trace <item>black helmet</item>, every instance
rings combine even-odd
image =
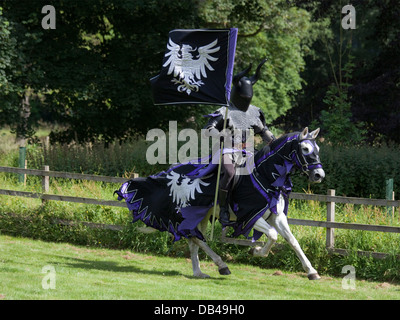
[[[264,59],[258,66],[255,74],[249,78],[246,76],[250,70],[253,64],[248,65],[250,66],[233,77],[233,88],[232,88],[230,101],[232,102],[235,107],[243,111],[247,111],[253,96],[253,90],[252,86],[256,83],[260,76],[260,70],[262,66],[268,59]]]

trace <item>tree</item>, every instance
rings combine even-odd
[[[313,120],[319,119],[324,109],[326,114],[328,106],[325,102],[327,93],[332,95],[331,85],[335,83],[335,77],[339,80],[339,73],[344,71],[342,67],[346,64],[349,50],[354,58],[351,85],[347,90],[348,96],[347,100],[351,105],[351,115],[350,122],[355,126],[362,122],[367,132],[367,138],[370,143],[380,139],[400,142],[400,113],[399,96],[400,92],[398,89],[400,70],[399,64],[400,48],[399,42],[400,32],[398,25],[400,10],[396,1],[387,0],[381,1],[351,1],[356,10],[357,17],[355,30],[343,30],[340,25],[342,17],[341,8],[348,2],[333,0],[319,1],[297,0],[293,4],[310,12],[314,26],[320,24],[321,28],[311,30],[317,34],[316,40],[310,48],[310,54],[305,57],[306,66],[301,75],[306,84],[301,91],[295,98],[294,107],[284,116],[275,121],[275,125],[281,125],[285,131],[310,125]],[[343,50],[338,50],[342,42],[350,42],[350,48]]]
[[[278,117],[284,114],[292,107],[295,95],[302,87],[303,81],[299,73],[304,70],[305,64],[304,57],[313,39],[311,30],[313,27],[310,21],[310,15],[306,10],[292,6],[285,0],[258,0],[242,1],[220,0],[218,1],[203,1],[199,11],[206,27],[238,27],[239,31],[235,64],[235,73],[253,63],[253,73],[256,65],[264,58],[268,58],[268,62],[263,66],[261,79],[254,88],[254,94],[253,103],[264,111],[269,123]]]
[[[190,2],[172,1],[112,1],[54,1],[52,5],[56,8],[57,22],[56,30],[44,30],[40,24],[44,15],[40,11],[47,2],[22,0],[17,3],[11,0],[3,0],[4,16],[15,26],[9,30],[18,52],[15,56],[22,57],[25,69],[20,79],[13,79],[14,84],[17,80],[21,88],[29,89],[32,95],[40,96],[41,113],[46,113],[48,118],[62,125],[58,131],[52,133],[52,140],[67,142],[74,140],[81,142],[99,138],[108,143],[114,139],[123,140],[135,134],[146,131],[150,128],[168,123],[168,119],[184,120],[198,109],[192,107],[185,109],[186,114],[176,107],[159,108],[155,113],[151,99],[148,80],[158,72],[161,65],[162,55],[169,30],[178,27],[195,27],[196,12]],[[13,110],[16,111],[17,92],[13,92]],[[22,101],[23,95],[20,91],[18,98]],[[13,112],[15,117],[21,119],[17,112]],[[6,122],[10,123],[11,119],[8,115]]]
[[[319,125],[324,132],[324,138],[336,145],[353,145],[361,143],[365,139],[364,135],[367,131],[363,128],[364,124],[362,122],[354,123],[353,116],[351,110],[351,104],[348,90],[351,86],[352,71],[354,67],[353,58],[349,53],[349,60],[339,74],[344,76],[339,78],[338,83],[332,84],[329,87],[323,102],[327,104],[328,108],[327,110],[322,110],[320,118],[320,123],[317,121],[312,124],[313,128]]]
[[[51,1],[56,10],[56,29],[43,30],[41,22],[44,16],[40,11],[48,2],[41,0],[19,0],[17,6],[14,0],[3,0],[4,16],[12,25],[9,36],[14,42],[14,58],[21,60],[11,68],[20,76],[11,78],[20,91],[11,93],[13,115],[18,123],[24,123],[21,110],[30,124],[36,114],[60,125],[51,135],[52,141],[69,142],[73,140],[80,142],[100,139],[106,143],[116,140],[122,141],[155,127],[168,129],[168,121],[175,120],[182,125],[186,125],[186,120],[192,117],[201,124],[202,115],[216,108],[212,106],[154,106],[151,99],[149,79],[159,73],[169,31],[175,28],[218,28],[239,27],[235,72],[245,68],[249,63],[258,64],[265,56],[270,59],[262,70],[263,76],[255,87],[254,103],[265,111],[268,123],[291,107],[295,92],[301,88],[302,80],[299,74],[304,67],[304,53],[307,49],[310,16],[306,11],[289,5],[283,0],[256,0],[244,1],[222,0],[215,1],[201,0],[182,1],[178,0],[116,0],[112,1],[100,0],[65,0]],[[11,121],[9,115],[6,122]]]
[[[365,53],[359,68],[357,78],[352,89],[353,97],[353,113],[355,116],[355,120],[364,122],[368,125],[369,139],[371,141],[382,136],[385,141],[391,140],[400,143],[400,52],[400,29],[399,25],[400,17],[400,8],[397,1],[390,0],[378,1],[374,1],[370,0],[365,3],[365,7],[369,14],[367,21],[368,35],[362,48]]]
[[[27,61],[19,43],[15,36],[15,31],[19,27],[14,23],[9,21],[3,14],[3,10],[0,6],[0,99],[2,103],[0,110],[0,125],[10,125],[12,132],[16,133],[17,140],[23,145],[25,144],[25,139],[33,135],[32,122],[28,120],[31,113],[29,100],[31,95],[31,90],[29,87],[30,78],[36,73],[26,75],[31,66]]]
[[[12,94],[19,91],[15,84],[13,82],[13,78],[17,71],[14,67],[14,62],[17,58],[16,45],[16,40],[11,35],[11,28],[10,23],[3,15],[1,6],[0,9],[0,97],[2,105],[0,109],[0,125],[6,124],[11,112],[12,114],[13,104]]]

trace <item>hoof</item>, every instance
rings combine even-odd
[[[222,275],[230,275],[231,273],[228,267],[223,268],[219,269],[219,273]]]
[[[314,273],[316,274],[309,274],[308,277],[309,280],[318,280],[322,278],[317,274],[319,273]]]
[[[256,247],[252,247],[249,251],[250,255],[254,256],[255,257],[259,257],[261,256],[260,252],[262,248],[258,246]]]
[[[211,277],[207,274],[203,273],[198,273],[200,274],[194,274],[194,277],[199,278],[206,279],[204,278],[209,278]]]

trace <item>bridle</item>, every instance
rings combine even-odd
[[[308,175],[310,171],[318,168],[322,168],[322,165],[319,159],[318,154],[315,158],[316,161],[312,162],[308,162],[306,158],[307,155],[313,154],[314,150],[314,149],[309,153],[305,155],[303,153],[300,149],[301,142],[305,141],[309,141],[309,142],[313,141],[315,144],[315,138],[306,138],[308,137],[301,139],[298,140],[298,144],[299,146],[295,153],[293,153],[292,157],[297,166],[305,173]]]

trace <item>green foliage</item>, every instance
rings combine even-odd
[[[356,124],[352,122],[351,103],[348,101],[347,92],[339,91],[335,85],[331,85],[328,90],[324,102],[329,105],[329,110],[322,110],[320,118],[321,124],[321,128],[324,133],[324,138],[329,142],[340,145],[352,145],[361,143],[364,139],[363,135],[366,130],[361,129],[362,123]],[[318,124],[314,122],[311,126],[317,126]]]
[[[17,133],[17,138],[24,139],[33,136],[35,123],[38,119],[34,116],[31,117],[32,111],[29,101],[32,95],[32,88],[36,89],[45,76],[38,66],[38,62],[31,55],[33,51],[33,47],[38,46],[41,42],[40,38],[43,30],[29,30],[28,24],[33,21],[30,17],[34,16],[35,12],[25,16],[23,21],[17,22],[9,14],[7,7],[7,3],[3,2],[0,8],[0,116],[0,126],[8,125],[13,133]],[[32,96],[32,107],[36,104]]]
[[[342,195],[360,197],[385,199],[385,181],[389,178],[394,178],[395,190],[400,190],[400,168],[399,145],[394,145],[388,146],[384,145],[372,147],[366,146],[334,146],[324,143],[320,143],[320,156],[326,176],[321,184],[309,184],[304,176],[296,175],[292,178],[295,191],[301,192],[310,188],[314,193],[325,194],[328,189],[335,189],[337,195]]]
[[[268,62],[263,66],[261,78],[254,87],[254,97],[252,103],[262,109],[265,113],[267,124],[282,115],[293,106],[293,95],[302,88],[302,79],[300,74],[305,68],[304,57],[309,45],[313,40],[313,27],[310,14],[305,10],[288,5],[287,1],[281,0],[265,0],[243,1],[219,0],[221,1],[203,1],[199,11],[201,16],[205,21],[205,26],[222,27],[238,27],[239,30],[235,63],[235,72],[243,71],[251,62],[253,66],[252,73],[263,58],[268,58]]]
[[[146,151],[148,147],[152,142],[147,142],[142,139],[117,144],[119,143],[112,143],[106,148],[103,143],[83,144],[79,145],[74,143],[69,145],[59,144],[51,145],[47,148],[36,146],[27,149],[28,166],[32,168],[43,168],[44,165],[49,165],[52,170],[56,171],[73,172],[111,176],[129,176],[133,173],[137,173],[141,176],[147,176],[168,168],[169,164],[161,164],[149,165],[146,159]]]
[[[57,13],[57,27],[53,30],[43,30],[41,26],[42,15],[39,10],[48,2],[21,0],[16,6],[14,1],[3,1],[5,17],[15,26],[11,31],[11,37],[16,40],[18,57],[23,57],[24,75],[17,82],[23,88],[28,87],[32,89],[34,94],[30,100],[30,107],[34,109],[33,100],[38,99],[41,116],[52,122],[64,125],[53,132],[51,138],[58,141],[69,142],[73,140],[80,142],[95,140],[99,138],[107,143],[116,139],[122,141],[154,126],[163,127],[170,119],[183,120],[204,109],[189,107],[184,114],[176,107],[159,108],[158,112],[148,113],[149,109],[153,108],[148,79],[158,73],[168,31],[175,28],[191,28],[196,26],[196,10],[193,10],[193,1],[112,1],[61,1],[53,2]],[[15,118],[20,119],[19,112],[14,112]],[[20,102],[21,97],[15,100]],[[18,103],[14,102],[17,109]]]
[[[302,274],[284,273],[280,276],[273,275],[276,270],[258,268],[247,264],[228,264],[232,274],[228,276],[221,276],[212,262],[202,263],[202,270],[211,276],[211,279],[199,280],[191,277],[191,264],[187,259],[156,256],[123,250],[114,250],[60,243],[52,243],[24,238],[0,235],[0,286],[1,298],[7,300],[106,300],[127,299],[172,300],[218,300],[222,298],[229,300],[292,300],[306,299],[311,300],[322,299],[355,300],[379,299],[399,300],[399,285],[391,283],[383,287],[378,282],[356,281],[356,290],[342,290],[342,274],[339,278],[324,277],[319,281],[310,281]],[[41,282],[46,274],[40,273],[43,267],[50,265],[55,268],[55,290],[42,290]],[[155,310],[149,308],[149,313]],[[138,300],[137,305],[143,304]],[[244,312],[249,313],[247,307]]]
[[[342,76],[340,76],[340,81],[335,84],[330,85],[327,91],[324,103],[328,105],[328,110],[322,110],[320,118],[320,125],[325,139],[330,142],[337,145],[353,145],[362,143],[365,138],[366,130],[362,128],[365,126],[362,122],[355,123],[352,116],[350,99],[348,90],[351,85],[350,83],[354,66],[355,66],[353,62],[354,57],[349,54],[348,57],[348,61],[340,72],[343,73],[344,82],[342,80]],[[313,126],[317,126],[318,121],[314,121]]]
[[[284,127],[284,131],[293,131],[309,125],[314,119],[319,119],[328,138],[332,141],[361,141],[365,138],[372,143],[375,139],[399,141],[398,126],[399,101],[397,57],[399,56],[398,35],[399,11],[390,8],[397,8],[396,0],[378,1],[369,0],[357,3],[357,29],[344,31],[340,25],[343,1],[312,1],[256,0],[246,1],[218,0],[162,1],[121,0],[53,1],[57,16],[57,29],[44,31],[41,26],[41,8],[48,3],[44,0],[3,0],[1,4],[0,25],[0,126],[8,125],[18,136],[25,138],[33,135],[36,122],[41,119],[61,126],[55,126],[51,136],[53,141],[80,143],[101,140],[107,144],[115,140],[124,141],[155,127],[166,129],[170,119],[185,125],[187,119],[193,117],[200,128],[204,123],[200,117],[214,107],[196,106],[156,106],[152,105],[149,79],[159,72],[169,30],[176,28],[217,28],[238,27],[239,31],[235,64],[235,73],[253,63],[253,67],[264,57],[270,58],[262,70],[262,76],[256,86],[253,103],[264,110],[268,124],[281,117],[274,126]],[[352,80],[341,79],[347,64],[352,69]],[[352,67],[347,60],[350,46],[354,59]],[[22,98],[27,98],[28,104],[23,109]]]
[[[325,179],[319,184],[310,184],[305,176],[296,172],[292,177],[295,192],[301,192],[310,190],[314,193],[326,194],[328,189],[335,189],[337,195],[342,195],[360,197],[385,198],[385,181],[390,178],[394,178],[394,190],[400,190],[400,147],[394,144],[388,145],[377,145],[373,147],[364,145],[346,146],[336,146],[329,143],[318,142],[320,149],[320,156],[326,175]],[[150,165],[146,159],[146,150],[150,143],[140,139],[120,144],[114,143],[107,148],[101,143],[79,145],[75,144],[69,145],[56,144],[45,148],[41,145],[28,145],[27,150],[28,168],[41,169],[45,165],[49,165],[51,170],[113,176],[128,176],[132,173],[138,173],[143,177],[148,176],[167,169],[170,164],[162,164]],[[0,164],[4,166],[18,166],[18,150],[7,135],[0,140],[5,143],[0,145]]]
[[[65,242],[78,245],[123,250],[173,257],[190,257],[186,241],[173,242],[171,235],[166,232],[158,232],[147,234],[140,233],[138,228],[143,226],[142,222],[130,224],[131,216],[126,208],[105,208],[101,206],[85,205],[57,202],[49,202],[42,206],[39,200],[0,196],[0,234],[27,237],[52,242]],[[378,281],[400,281],[399,260],[395,258],[399,253],[396,234],[350,230],[335,230],[335,247],[349,250],[350,254],[346,256],[331,254],[325,249],[325,232],[323,228],[299,226],[291,226],[292,231],[303,250],[315,268],[323,275],[343,276],[340,270],[346,265],[353,265],[357,272],[357,279],[365,279]],[[273,247],[272,252],[267,258],[254,257],[249,254],[249,248],[220,242],[221,228],[220,223],[215,223],[214,240],[209,242],[210,247],[230,265],[245,264],[266,268],[274,268],[294,272],[304,272],[295,253],[282,237],[278,237],[278,245]],[[399,225],[399,221],[389,221],[385,209],[362,206],[337,205],[336,220],[340,222]],[[289,208],[289,218],[296,218],[324,221],[326,213],[326,205],[310,201],[301,201],[291,200]],[[100,183],[95,185],[67,182],[59,183],[51,187],[60,189],[61,194],[71,194],[71,191],[80,192],[94,191],[94,188],[104,188]],[[122,231],[114,231],[101,228],[93,228],[80,223],[82,221],[123,225]],[[377,260],[367,256],[357,256],[356,250],[384,252],[391,254],[387,259]],[[56,218],[72,220],[76,224],[67,226],[55,222]],[[200,251],[200,259],[210,261],[204,252]],[[111,194],[112,188],[104,189]],[[259,240],[266,241],[265,235]],[[212,231],[209,227],[207,235]]]
[[[108,248],[130,249],[136,251],[178,257],[188,257],[188,251],[185,240],[173,243],[171,236],[167,233],[142,234],[136,230],[142,223],[130,224],[131,217],[127,209],[52,201],[47,202],[43,205],[39,199],[0,196],[0,233],[41,239],[54,242],[64,242]],[[325,231],[321,228],[313,228],[301,226],[292,226],[293,233],[312,263],[320,273],[341,276],[341,268],[345,265],[352,265],[356,267],[358,278],[392,281],[400,281],[398,254],[398,235],[349,230],[337,230],[335,237],[336,247],[350,250],[349,256],[330,255],[325,249]],[[386,178],[393,177],[396,191],[400,188],[400,169],[399,146],[378,146],[374,148],[365,146],[343,147],[320,144],[321,159],[326,173],[323,183],[309,186],[313,192],[325,194],[327,189],[335,189],[338,195],[384,198],[384,187]],[[122,175],[127,171],[140,171],[141,177],[161,171],[143,161],[146,147],[144,142],[137,141],[130,144],[112,144],[107,148],[100,144],[82,146],[72,145],[68,147],[56,145],[47,150],[46,158],[41,147],[34,145],[28,146],[28,163],[30,168],[38,168],[52,160],[51,169],[111,175]],[[283,249],[273,251],[268,258],[256,258],[249,255],[248,248],[223,243],[216,241],[210,243],[213,249],[229,263],[248,263],[265,268],[274,268],[302,272],[302,268],[296,255],[283,239],[279,237],[279,243],[283,244]],[[50,193],[110,200],[115,199],[112,192],[121,185],[117,184],[106,185],[101,183],[83,181],[73,182],[69,180],[52,178],[50,184]],[[374,208],[362,206],[336,205],[336,220],[340,222],[390,225],[399,225],[398,215],[392,221],[388,218],[385,208]],[[289,209],[289,218],[325,220],[326,206],[312,201],[291,201]],[[17,175],[1,173],[0,178],[0,188],[41,193],[41,178],[29,176],[26,188],[17,183]],[[5,143],[0,149],[0,164],[7,166],[15,166],[17,159],[17,149],[13,150]],[[357,256],[355,250],[378,251],[392,254],[387,259],[379,260]],[[113,231],[105,229],[93,229],[79,222],[84,221],[122,225],[122,231]],[[296,191],[310,190],[305,176],[294,176],[293,181]],[[77,223],[70,226],[54,223],[55,218],[71,220]],[[217,239],[221,233],[221,226],[217,223],[215,233]],[[206,257],[201,252],[201,260]]]
[[[14,26],[3,33],[13,43],[3,54],[10,58],[18,56],[21,61],[12,67],[22,71],[18,79],[8,82],[18,84],[20,95],[12,94],[12,112],[7,115],[7,124],[25,124],[25,134],[31,134],[21,115],[21,100],[26,89],[33,90],[29,97],[30,122],[40,118],[63,125],[52,131],[51,137],[53,141],[68,142],[75,141],[81,143],[99,139],[107,143],[117,140],[124,141],[140,133],[144,133],[153,127],[166,128],[169,120],[177,120],[181,125],[193,115],[200,126],[199,118],[213,107],[195,106],[156,106],[152,104],[149,79],[159,72],[168,32],[175,28],[216,28],[239,27],[235,72],[239,71],[250,63],[256,64],[265,57],[270,58],[263,70],[263,75],[256,89],[254,103],[264,110],[268,123],[291,108],[292,95],[301,88],[301,78],[299,74],[305,67],[303,57],[306,45],[312,41],[308,31],[312,28],[308,11],[288,5],[285,0],[256,0],[243,2],[230,0],[208,1],[153,0],[149,1],[129,0],[106,1],[102,0],[78,1],[53,1],[57,16],[57,26],[55,30],[42,30],[40,8],[48,2],[21,0],[16,6],[13,0],[4,0],[3,4],[5,17]],[[0,112],[4,112],[5,107],[1,103]],[[15,120],[11,123],[11,114]]]
[[[137,229],[142,223],[131,224],[131,216],[127,209],[102,206],[50,201],[43,205],[39,199],[0,196],[0,233],[9,234],[56,242],[63,242],[107,248],[129,249],[140,252],[178,257],[188,257],[188,249],[185,241],[174,242],[168,233],[141,234]],[[321,144],[321,157],[327,176],[322,184],[310,186],[315,193],[326,193],[326,189],[334,188],[338,194],[383,198],[385,177],[394,177],[395,190],[399,190],[400,174],[399,169],[398,146],[383,146],[374,149],[365,146],[354,148],[333,146]],[[351,254],[346,257],[331,255],[325,250],[325,231],[321,228],[313,228],[301,226],[291,226],[292,230],[307,256],[320,273],[341,276],[341,268],[346,264],[356,266],[357,278],[391,281],[400,279],[398,261],[391,256],[384,260],[377,260],[366,257],[359,257],[353,252],[360,250],[384,252],[398,255],[397,235],[349,230],[337,230],[335,234],[336,247],[351,250]],[[139,157],[134,160],[133,155],[145,155],[145,144],[141,142],[121,145],[115,144],[106,149],[102,144],[81,146],[52,146],[47,152],[46,160],[52,160],[51,167],[59,171],[73,170],[79,172],[107,174],[113,175],[120,170],[120,176],[131,169],[136,172],[136,164],[142,164],[141,177],[158,172]],[[284,247],[278,250],[274,248],[268,258],[256,258],[249,255],[248,248],[224,243],[216,240],[210,243],[211,247],[229,263],[245,263],[267,268],[276,268],[298,272],[302,272],[302,268],[296,255],[281,237],[278,242]],[[116,200],[112,193],[121,185],[117,184],[106,184],[89,181],[76,181],[50,178],[50,193],[55,194],[111,200]],[[388,220],[385,208],[375,208],[359,206],[336,205],[336,220],[340,222],[392,225],[398,225],[397,215],[393,221]],[[326,205],[315,202],[297,201],[292,200],[290,204],[288,217],[324,221],[326,213]],[[1,188],[41,193],[41,178],[29,176],[26,187],[18,184],[16,175],[2,173],[0,177]],[[30,168],[40,168],[43,160],[43,150],[37,145],[28,146],[28,163]],[[110,224],[122,225],[123,229],[119,231],[92,228],[79,222],[83,221]],[[296,191],[302,192],[308,189],[307,179],[303,176],[294,176],[293,181]],[[0,159],[2,164],[8,166],[13,164],[3,161],[17,161],[17,150],[2,154],[5,158]],[[56,218],[75,221],[75,225],[67,226],[53,222]],[[221,227],[217,222],[214,234],[217,240],[221,234]],[[208,260],[202,251],[199,258]],[[121,165],[117,158],[124,159]],[[109,162],[109,167],[103,164]]]
[[[367,132],[361,132],[365,142],[372,144],[376,141],[394,141],[398,143],[400,138],[399,123],[396,115],[399,111],[399,92],[398,88],[399,70],[396,66],[399,53],[398,37],[399,33],[398,23],[400,16],[400,11],[392,8],[397,8],[396,0],[375,1],[369,0],[352,3],[356,11],[356,29],[344,30],[341,25],[341,20],[345,15],[341,13],[342,7],[349,3],[345,1],[305,1],[299,0],[294,2],[296,6],[306,10],[312,15],[311,21],[314,27],[311,31],[315,40],[308,46],[309,54],[304,57],[306,66],[301,76],[305,84],[302,89],[295,97],[295,102],[293,108],[289,110],[285,116],[277,120],[274,125],[283,127],[285,131],[298,130],[303,127],[310,126],[313,120],[318,119],[326,123],[325,133],[329,134],[333,124],[332,130],[338,132],[342,123],[337,121],[343,120],[344,131],[348,131],[349,127],[358,131],[356,135],[367,128]],[[342,77],[349,53],[354,57],[354,68],[346,96],[338,96],[340,89],[332,89],[333,84],[341,88]],[[332,100],[334,96],[339,106],[349,102],[351,106],[351,114],[338,110],[342,114],[340,119],[335,113],[332,102],[327,104],[325,100]],[[335,141],[339,141],[335,135]]]
[[[12,25],[8,19],[4,17],[2,7],[0,7],[0,99],[1,103],[0,112],[0,127],[8,123],[13,124],[13,116],[16,108],[15,103],[16,102],[15,95],[18,95],[21,89],[15,81],[15,78],[19,72],[18,68],[19,66],[17,61],[18,57],[17,46],[17,41],[12,35]]]

